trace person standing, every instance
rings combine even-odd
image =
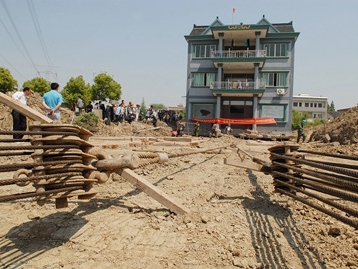
[[[303,144],[305,142],[306,138],[306,136],[304,132],[304,125],[306,122],[306,120],[302,120],[299,126],[298,127],[298,132],[297,143],[299,143],[302,136],[303,140]]]
[[[17,111],[16,110],[12,110],[11,115],[12,113],[13,123],[13,131],[25,131],[27,128],[27,121],[26,116],[25,116]],[[24,87],[23,91],[19,91],[15,92],[12,96],[13,99],[16,100],[20,101],[22,104],[27,105],[27,99],[26,97],[30,95],[33,91],[28,87]],[[24,135],[22,134],[13,134],[13,139],[22,139]]]
[[[51,119],[55,121],[60,121],[61,117],[60,110],[61,104],[62,106],[63,100],[62,95],[58,92],[59,88],[59,84],[54,82],[55,83],[51,83],[51,90],[48,92],[44,94],[42,101],[43,106],[46,108],[46,115]]]
[[[105,105],[101,102],[103,101],[99,101],[99,109],[103,110],[102,111],[102,120],[104,120],[106,116],[106,110]]]
[[[194,134],[197,138],[199,136],[199,132],[200,124],[198,121],[196,121],[195,126]]]
[[[81,115],[83,107],[84,106],[83,101],[80,96],[78,96],[76,105],[78,110],[78,114]]]
[[[93,111],[93,106],[91,102],[91,100],[86,107],[86,112],[89,113]]]

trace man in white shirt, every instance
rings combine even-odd
[[[25,131],[27,128],[27,121],[26,116],[22,115],[22,114],[15,110],[12,110],[11,115],[12,113],[13,121],[13,131]],[[23,91],[19,91],[15,92],[12,96],[12,98],[21,102],[22,104],[27,105],[27,99],[26,97],[30,95],[33,91],[28,87],[24,87]],[[13,134],[13,139],[22,139],[24,135],[22,134]]]

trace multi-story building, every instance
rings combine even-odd
[[[234,129],[239,130],[252,129],[261,132],[274,132],[287,133],[291,132],[294,65],[294,49],[299,33],[295,32],[291,22],[287,23],[271,23],[264,17],[256,24],[225,25],[217,18],[211,25],[205,26],[194,25],[190,34],[185,36],[188,46],[187,85],[186,100],[186,114],[187,120],[194,118],[211,118],[246,119],[271,118],[276,119],[276,124],[259,124],[235,125]],[[201,129],[210,129],[210,124],[201,124]]]
[[[299,112],[303,115],[308,113],[308,121],[312,121],[316,118],[323,120],[327,120],[327,103],[328,99],[327,97],[317,96],[312,96],[308,94],[300,94],[298,95],[294,95],[292,99],[293,105],[293,110],[295,110]]]

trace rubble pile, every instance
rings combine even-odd
[[[330,120],[321,125],[315,127],[312,133],[311,137],[311,141],[335,142],[339,142],[342,145],[358,144],[358,134],[357,130],[358,120],[358,106],[356,106],[347,111],[340,116],[332,120]]]

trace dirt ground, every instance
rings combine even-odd
[[[115,173],[105,184],[94,186],[98,193],[92,200],[70,199],[68,208],[56,209],[53,200],[42,206],[30,199],[1,203],[0,238],[0,268],[218,268],[358,268],[358,231],[347,225],[316,210],[275,192],[271,176],[234,166],[224,164],[224,158],[238,158],[238,148],[249,152],[255,156],[269,161],[269,147],[282,143],[277,141],[243,140],[228,135],[217,138],[198,138],[194,144],[160,142],[162,138],[169,136],[171,129],[161,122],[158,130],[150,130],[152,126],[140,123],[108,127],[100,123],[99,129],[89,141],[95,146],[102,147],[103,153],[114,156],[129,152],[153,152],[178,153],[223,147],[223,150],[169,158],[167,162],[152,164],[133,170],[191,211],[185,215],[175,214]],[[358,156],[358,147],[355,143],[356,133],[339,141],[325,127],[324,131],[309,129],[310,137],[316,137],[309,143],[302,144],[302,148],[347,154]],[[158,143],[143,143],[135,148],[131,143],[141,138],[143,142],[157,139]],[[330,122],[332,132],[338,128],[340,120]],[[9,119],[4,116],[0,130],[10,128],[5,121]],[[70,120],[73,114],[67,111],[62,114],[64,119]],[[331,141],[319,142],[328,132]],[[0,195],[6,194],[10,189],[0,188]],[[12,162],[7,158],[2,158],[3,162]],[[331,234],[332,229],[340,232]]]

